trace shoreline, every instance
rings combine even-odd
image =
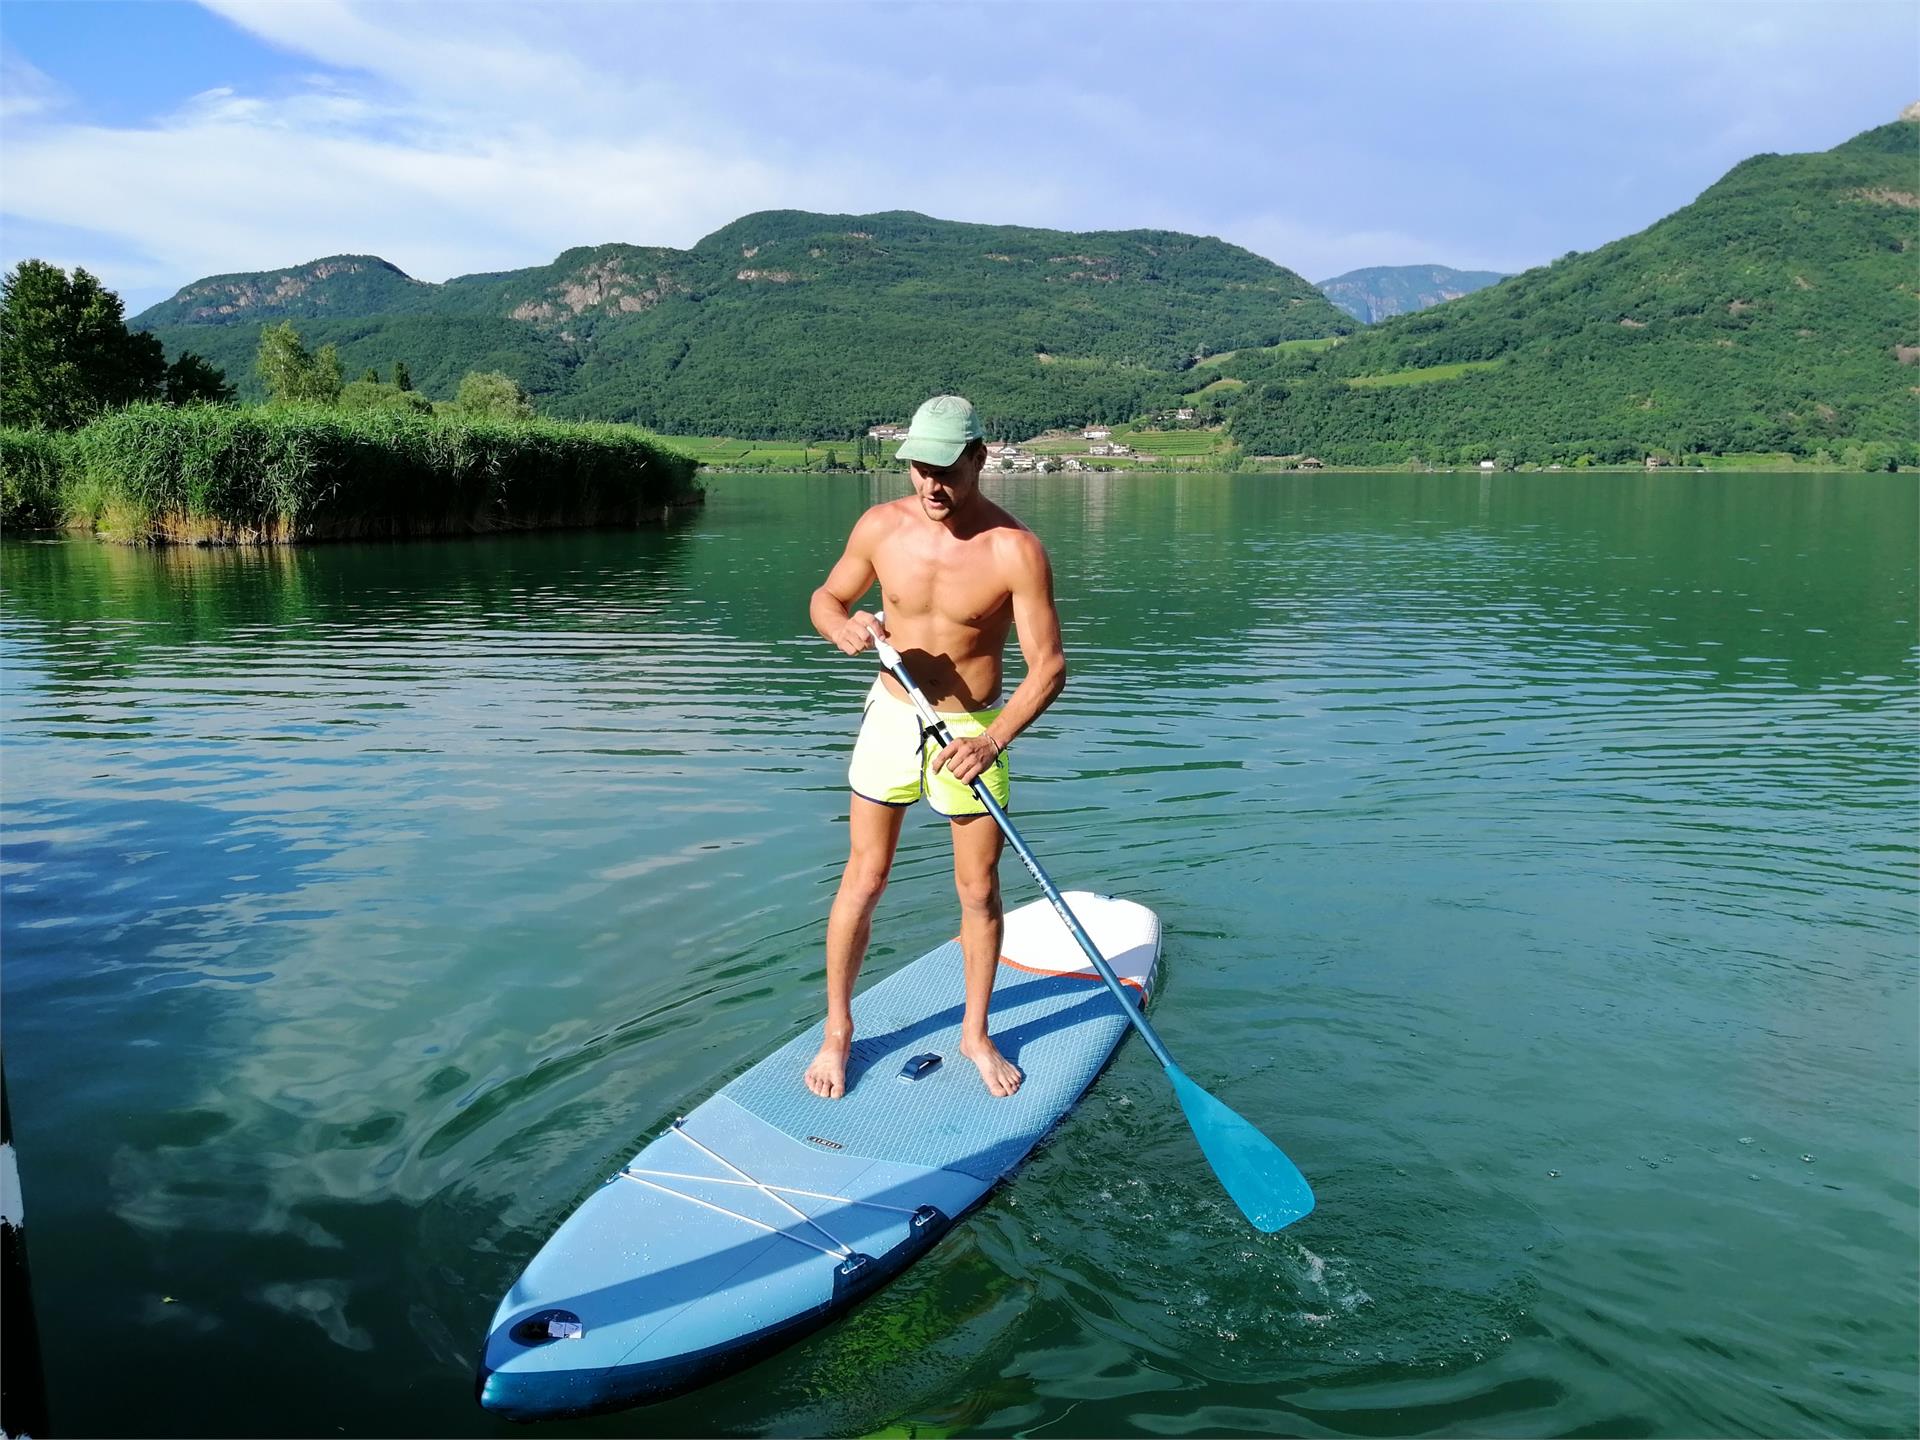
[[[1731,463],[1711,466],[1622,464],[1551,468],[1543,466],[1524,466],[1503,470],[1482,470],[1472,467],[1341,466],[1326,465],[1309,469],[1155,464],[1040,473],[996,471],[982,473],[983,483],[1014,478],[1045,480],[1141,474],[1155,476],[1192,474],[1285,477],[1331,475],[1397,475],[1408,476],[1461,475],[1482,478],[1517,475],[1572,476],[1587,474],[1696,475],[1727,474],[1917,474],[1920,467],[1902,467],[1896,471],[1862,469],[1842,465]],[[762,466],[733,468],[701,465],[696,473],[706,475],[812,476],[821,478],[878,475],[907,476],[905,468],[868,466],[865,470]]]

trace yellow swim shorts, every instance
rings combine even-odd
[[[849,784],[857,795],[890,806],[906,806],[924,797],[936,812],[950,817],[983,814],[985,809],[971,789],[944,770],[933,772],[930,765],[942,746],[922,727],[920,716],[911,702],[895,698],[877,676],[864,702],[864,715],[849,768]],[[974,712],[938,713],[956,739],[980,735],[1002,711],[997,707]],[[1003,809],[1010,801],[1010,774],[1004,753],[982,776],[988,789]]]

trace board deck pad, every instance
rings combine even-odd
[[[993,1097],[957,1046],[965,988],[960,945],[951,940],[856,995],[847,1094],[833,1101],[814,1096],[801,1079],[822,1040],[818,1023],[757,1064],[646,1146],[573,1213],[529,1264],[494,1314],[477,1381],[481,1404],[522,1420],[614,1409],[680,1394],[784,1346],[834,1317],[913,1261],[1027,1155],[1085,1091],[1129,1028],[1118,1003],[1044,899],[1009,913],[989,1025],[997,1045],[1025,1074],[1015,1096]],[[1066,901],[1115,970],[1144,1003],[1157,963],[1161,931],[1153,912],[1131,901],[1070,891]],[[909,1080],[900,1072],[926,1054],[941,1059]]]

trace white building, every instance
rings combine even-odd
[[[1185,421],[1194,419],[1195,412],[1192,407],[1180,407],[1175,412],[1175,419]]]
[[[1496,461],[1489,459],[1484,459],[1478,463],[1478,468],[1483,471],[1492,471],[1496,469]]]
[[[1090,440],[1108,440],[1111,435],[1111,430],[1106,427],[1091,427],[1083,430],[1083,438]]]

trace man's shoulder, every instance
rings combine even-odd
[[[995,524],[990,532],[996,550],[1013,557],[1044,555],[1044,546],[1037,534],[1009,512],[996,506],[999,513]]]
[[[910,517],[902,500],[880,502],[868,508],[855,523],[853,537],[870,544],[877,544],[896,532]]]
[[[1021,579],[1029,579],[1044,573],[1050,563],[1044,546],[1038,535],[1008,513],[1004,522],[991,531],[995,566],[1012,588]]]

